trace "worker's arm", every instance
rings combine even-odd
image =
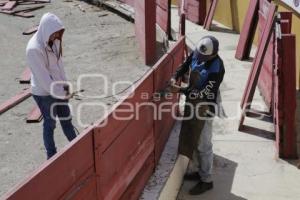
[[[37,84],[47,92],[53,96],[57,96],[62,97],[66,94],[61,84],[56,84],[52,79],[49,71],[46,66],[46,62],[42,53],[40,50],[32,49],[31,49],[27,51],[27,61],[32,73],[37,81],[36,85]],[[53,86],[53,91],[51,91],[51,85],[54,84],[56,85]]]
[[[173,77],[174,80],[175,78],[176,82],[180,77],[185,76],[183,75],[189,71],[189,68],[192,62],[192,60],[194,53],[191,53],[187,58],[185,62],[177,69]]]

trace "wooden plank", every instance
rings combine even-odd
[[[11,10],[16,6],[17,2],[15,1],[9,1],[2,7],[0,8],[3,10]]]
[[[137,83],[132,87],[136,89],[131,92],[125,100],[120,102],[120,104],[116,106],[112,112],[98,123],[95,123],[99,126],[96,128],[95,139],[95,146],[103,151],[119,136],[121,132],[128,124],[128,120],[118,120],[113,116],[116,109],[118,114],[116,115],[124,118],[129,116],[133,113],[124,112],[122,113],[117,111],[128,108],[129,107],[125,105],[131,104],[133,105],[137,104],[150,103],[152,102],[152,95],[154,91],[153,87],[153,73],[151,69],[141,80],[142,81]],[[98,134],[97,130],[98,128],[105,132],[103,132]],[[143,94],[147,94],[147,97],[143,97]],[[102,123],[106,123],[106,125],[102,125]]]
[[[78,180],[63,196],[58,199],[62,200],[81,200],[85,199],[92,200],[97,200],[97,178],[95,172],[94,166],[93,166],[85,172],[84,173]]]
[[[147,160],[142,168],[139,172],[135,177],[133,181],[131,182],[126,191],[122,196],[120,199],[121,200],[132,200],[139,199],[140,196],[143,191],[144,188],[152,174],[155,168],[154,157],[153,153],[152,153]]]
[[[19,8],[15,8],[12,10],[0,10],[0,13],[8,14],[13,15],[11,14],[15,14],[19,12],[27,12],[36,10],[46,7],[43,5],[39,5],[35,6],[31,6]]]
[[[7,111],[8,110],[12,108],[20,103],[31,96],[31,91],[30,89],[27,89],[23,90],[23,91],[19,93],[15,96],[6,101],[0,105],[0,115]]]
[[[41,121],[43,117],[42,116],[41,112],[38,106],[34,106],[30,112],[31,113],[28,113],[26,120],[27,123],[37,123]]]
[[[155,98],[154,101],[159,109],[159,105],[163,105],[160,110],[160,117],[156,119],[154,124],[155,144],[155,159],[157,165],[160,157],[171,130],[174,124],[174,120],[173,115],[177,114],[177,110],[173,107],[179,100],[179,95],[173,95],[172,98]],[[181,37],[177,42],[168,52],[168,54],[159,61],[154,67],[154,88],[156,92],[163,91],[168,85],[168,81],[176,70],[182,63],[184,58],[185,38]]]
[[[30,83],[31,75],[31,71],[29,67],[26,67],[21,76],[19,81],[21,85],[22,84],[28,84]]]
[[[208,12],[205,19],[204,24],[204,29],[209,30],[211,29],[211,27],[213,19],[216,9],[218,1],[219,0],[211,0],[211,4]]]
[[[289,34],[291,33],[292,25],[292,17],[293,13],[291,12],[280,12],[281,22],[281,30],[283,34]]]
[[[117,171],[110,179],[105,179],[107,178],[107,170],[111,170],[112,167],[114,167],[114,162],[110,161],[116,156],[121,157],[125,152],[121,150],[127,149],[134,146],[126,146],[122,143],[123,139],[119,141],[123,144],[118,146],[120,151],[114,153],[114,156],[107,159],[101,161],[99,166],[101,166],[101,171],[97,171],[97,175],[99,176],[99,179],[100,199],[107,200],[115,199],[119,199],[126,190],[135,177],[140,171],[147,160],[148,157],[150,156],[154,149],[154,145],[153,132],[147,132],[147,137],[140,141],[140,145],[138,147],[131,155],[122,166],[121,170]],[[110,164],[110,168],[103,168],[104,163],[106,166]],[[130,141],[130,139],[135,139],[134,138],[127,138],[126,141]],[[100,161],[101,159],[101,154],[98,154]],[[106,178],[103,180],[104,176],[106,176]],[[108,181],[104,181],[105,180],[110,180]]]
[[[260,0],[251,0],[249,4],[245,20],[244,21],[237,48],[235,56],[235,58],[239,60],[243,60],[249,58],[252,44],[254,37],[258,21],[259,1]]]
[[[179,15],[180,17],[184,12],[186,19],[187,19],[192,22],[201,25],[203,25],[205,21],[206,15],[206,0],[178,0],[178,7],[182,9],[178,9]]]
[[[261,69],[262,65],[268,46],[271,36],[273,30],[275,11],[276,13],[277,8],[278,7],[273,4],[271,4],[268,16],[266,25],[263,32],[262,37],[261,37],[258,45],[258,49],[256,53],[254,61],[252,65],[251,71],[249,75],[247,84],[243,97],[241,104],[241,108],[243,108],[246,103],[251,103],[254,93],[257,82]]]
[[[111,179],[118,171],[122,171],[122,167],[130,157],[138,148],[140,143],[148,136],[153,133],[153,109],[149,107],[145,107],[138,112],[140,120],[133,119],[128,121],[128,126],[121,130],[121,134],[113,142],[104,152],[101,152],[100,160],[104,162],[101,165],[101,169],[99,168],[100,171],[105,171],[105,174],[102,175],[102,180],[107,184]],[[107,135],[110,133],[103,132],[106,130],[100,130],[100,134]],[[122,153],[120,154],[113,155],[116,153]],[[104,161],[110,160],[110,162],[106,162]]]
[[[170,40],[172,38],[171,33],[171,0],[156,0],[156,22],[159,26],[167,35]]]
[[[99,0],[100,6],[101,6],[113,12],[129,21],[134,22],[134,12],[132,10],[126,9],[122,5],[122,3],[120,3],[117,1]]]
[[[8,0],[1,0],[0,2],[0,6],[5,6],[6,3],[10,1]],[[0,9],[1,9],[1,8],[0,7]]]
[[[280,127],[278,130],[281,131],[277,134],[281,136],[279,146],[279,155],[281,158],[294,159],[298,158],[297,151],[297,131],[295,126],[296,122],[295,120],[297,103],[296,102],[296,65],[296,36],[293,34],[283,34],[282,39],[278,42],[281,42],[281,50],[279,53],[282,62],[279,69],[279,98],[282,98],[282,108],[279,107],[279,114],[282,114],[282,118],[278,118],[277,120]],[[278,121],[282,119],[282,122]]]
[[[23,3],[28,2],[37,3],[51,3],[51,0],[22,0],[24,1],[19,3]]]
[[[262,68],[259,77],[258,83],[258,87],[260,91],[267,106],[268,111],[272,111],[273,92],[273,88],[274,82],[273,83],[274,76],[273,76],[275,61],[275,34],[273,29],[272,34],[264,59]],[[267,0],[261,0],[260,3],[259,13],[258,32],[259,39],[261,38],[264,28],[266,25],[269,10],[271,3]]]
[[[32,15],[34,14],[27,12],[22,12],[24,11],[20,12],[14,13],[11,15],[25,18],[31,18],[35,16],[36,15]]]
[[[22,34],[25,35],[30,35],[36,32],[37,32],[38,28],[39,25],[35,26],[34,26],[30,28],[25,30]]]
[[[264,58],[267,50],[268,44],[270,40],[274,25],[274,19],[275,13],[277,10],[278,6],[271,3],[268,15],[266,26],[263,32],[261,39],[260,39],[258,48],[248,79],[241,103],[241,107],[243,111],[241,115],[239,127],[239,130],[241,130],[244,122],[246,109],[249,109],[254,95],[258,80],[261,70]]]

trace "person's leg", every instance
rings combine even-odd
[[[68,105],[68,101],[64,101],[60,100],[57,102],[60,103],[56,106],[57,110],[57,114],[59,118],[61,126],[66,137],[67,137],[68,141],[72,141],[76,136],[76,133],[74,127],[72,123],[72,118],[69,106]]]
[[[51,114],[51,106],[54,102],[54,99],[50,96],[37,96],[33,95],[33,97],[37,104],[41,112],[44,119],[43,124],[43,135],[44,145],[47,152],[47,159],[51,158],[57,152],[56,149],[54,139],[54,130],[56,126],[56,120],[55,118],[56,114],[56,110],[54,109]]]
[[[198,195],[203,193],[213,188],[212,174],[213,160],[212,138],[212,124],[213,120],[207,120],[202,131],[201,135],[199,139],[199,144],[198,148],[195,153],[196,153],[198,160],[197,158],[199,165],[199,172],[198,170],[200,182],[191,189],[190,192],[191,195]]]
[[[212,182],[212,177],[213,157],[213,153],[212,134],[212,126],[213,120],[207,120],[202,131],[202,133],[200,137],[200,142],[198,148],[198,161],[200,165],[199,166],[199,174],[201,178],[201,181],[206,182]]]
[[[186,172],[184,176],[185,181],[186,180],[193,181],[199,181],[201,179],[198,170],[199,172],[199,168],[200,164],[198,162],[198,155],[197,151],[194,151],[193,154],[193,159],[189,161],[188,167]]]

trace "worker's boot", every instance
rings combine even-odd
[[[213,189],[213,182],[203,182],[201,181],[197,183],[189,192],[190,195],[199,195],[209,190]]]
[[[184,179],[186,180],[193,181],[199,181],[200,180],[200,176],[198,172],[190,172],[192,173],[187,173],[184,175]]]

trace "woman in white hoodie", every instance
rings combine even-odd
[[[67,81],[62,62],[62,37],[64,32],[64,28],[60,19],[52,13],[46,13],[42,17],[37,31],[29,41],[26,50],[27,62],[32,72],[31,81],[31,88],[33,97],[40,109],[44,119],[43,126],[43,137],[48,159],[56,153],[56,149],[54,139],[54,130],[56,126],[56,116],[58,116],[64,133],[69,141],[73,140],[76,136],[68,104],[68,99],[71,98],[66,82]]]

